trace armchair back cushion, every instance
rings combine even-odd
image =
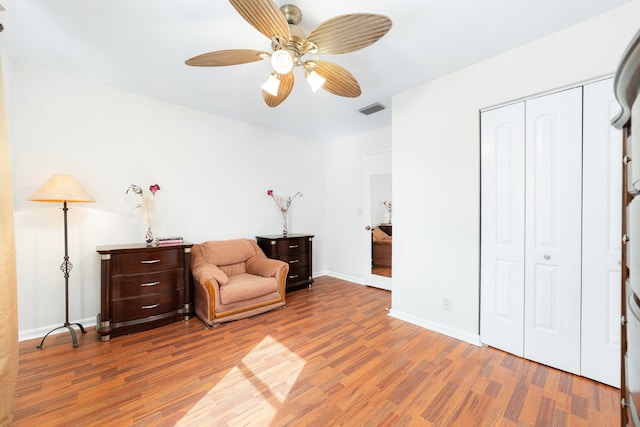
[[[251,259],[259,256],[266,257],[258,246],[256,242],[246,239],[236,239],[238,240],[216,241],[209,241],[201,244],[204,258],[207,263],[216,265],[221,270],[228,276],[246,273],[246,262]]]

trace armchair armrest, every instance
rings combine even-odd
[[[208,281],[214,281],[223,287],[228,281],[228,276],[220,269],[216,265],[208,263],[201,263],[192,267],[192,274],[195,281],[203,285]]]
[[[246,266],[247,273],[265,277],[273,277],[277,278],[282,273],[282,269],[286,267],[285,275],[288,270],[288,264],[282,261],[274,259],[258,257],[254,257],[247,261]]]

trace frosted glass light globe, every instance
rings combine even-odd
[[[287,74],[292,70],[293,66],[293,59],[290,53],[286,50],[282,49],[277,51],[272,54],[271,60],[272,66],[275,71],[280,74]]]

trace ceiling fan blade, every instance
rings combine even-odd
[[[280,79],[280,83],[278,89],[278,95],[274,96],[267,92],[263,90],[263,97],[266,104],[270,107],[275,107],[282,103],[289,95],[293,88],[295,80],[293,70],[288,73],[283,75],[279,75]]]
[[[358,82],[346,69],[332,62],[317,60],[307,61],[305,65],[311,62],[315,63],[315,71],[326,80],[322,87],[325,90],[335,95],[354,98],[359,96],[362,93]]]
[[[232,5],[244,19],[260,32],[270,39],[275,35],[283,37],[285,41],[289,39],[290,34],[289,30],[289,26],[283,14],[275,3],[270,0],[229,0]]]
[[[318,49],[318,54],[339,54],[351,52],[364,48],[374,43],[384,36],[392,27],[392,23],[391,19],[383,15],[373,14],[348,14],[332,18],[322,23],[310,32],[306,40],[315,44]]]
[[[192,66],[225,66],[241,64],[259,61],[271,55],[265,52],[247,49],[232,49],[210,52],[196,56],[185,61],[186,64]]]

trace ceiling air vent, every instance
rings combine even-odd
[[[377,112],[384,110],[386,107],[378,103],[375,103],[368,106],[362,108],[358,110],[361,113],[365,115],[370,115]]]

